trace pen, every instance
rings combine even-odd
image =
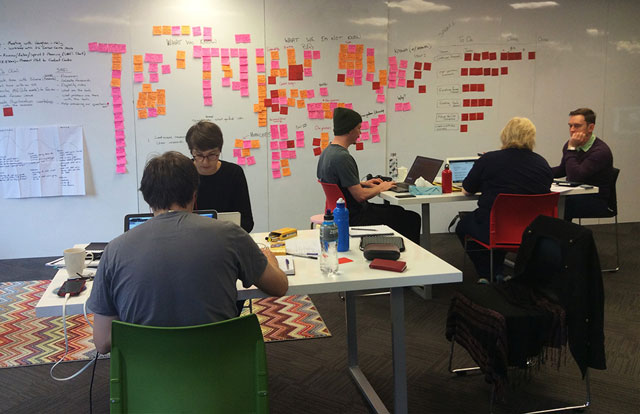
[[[363,231],[367,231],[376,232],[379,230],[375,229],[359,228],[352,228],[354,227],[350,228],[350,230]]]
[[[285,259],[286,268],[288,271],[289,267],[289,259]]]
[[[301,254],[291,253],[287,253],[287,255],[298,257],[308,258],[313,259],[317,259],[317,254],[313,253]]]

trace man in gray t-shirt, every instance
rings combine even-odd
[[[145,169],[140,188],[146,201],[154,213],[154,218],[112,240],[103,252],[87,306],[95,313],[94,340],[98,352],[107,353],[111,346],[111,321],[116,319],[132,323],[154,326],[187,326],[219,321],[238,316],[236,281],[241,280],[244,287],[255,285],[269,295],[282,296],[287,292],[288,283],[275,258],[268,249],[261,251],[249,235],[239,227],[233,224],[195,215],[192,211],[198,185],[198,173],[191,160],[178,152],[168,152],[149,161]]]

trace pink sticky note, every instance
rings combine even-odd
[[[116,150],[116,156],[119,157],[126,157],[126,151],[124,147],[117,147]]]
[[[278,144],[279,142],[279,147],[282,151],[282,149],[287,149],[287,141],[279,141]]]
[[[122,112],[118,113],[114,113],[114,120],[115,122],[119,122],[124,121],[124,117],[122,113]]]
[[[303,53],[304,59],[311,59],[313,58],[312,51],[310,50],[305,50]]]
[[[277,150],[279,147],[279,141],[271,141],[270,144],[270,149],[275,150]]]
[[[116,105],[122,105],[122,97],[119,95],[113,97],[113,104]]]
[[[239,90],[240,90],[240,82],[232,82],[232,90],[236,91]]]
[[[233,157],[240,157],[242,152],[241,153],[242,149],[240,148],[233,148]]]
[[[378,117],[378,121],[381,123],[386,122],[386,114],[380,114]]]
[[[241,156],[242,157],[238,157],[238,165],[246,165],[246,158]]]
[[[155,108],[148,108],[148,117],[157,117],[157,109]]]
[[[227,87],[231,86],[231,78],[222,78],[222,80],[221,82],[223,87]]]
[[[280,153],[276,151],[273,151],[272,154],[272,160],[280,160]]]
[[[372,141],[373,143],[377,143],[380,142],[380,138],[379,134],[376,134],[372,135]]]
[[[304,139],[304,131],[296,131],[296,139]]]
[[[287,150],[283,150],[282,149],[281,154],[282,159],[288,159],[290,158],[289,153],[289,151]]]
[[[230,57],[238,57],[239,55],[239,53],[238,48],[230,48]]]
[[[396,112],[401,111],[403,111],[403,103],[395,103],[395,110]]]
[[[246,48],[240,48],[239,51],[239,56],[242,58],[247,58],[248,56],[248,49]]]
[[[369,121],[364,121],[361,126],[361,130],[368,130],[369,128]]]
[[[397,57],[395,56],[390,56],[389,58],[388,56],[388,61],[389,65],[397,65]]]
[[[373,127],[377,127],[379,123],[379,122],[378,118],[375,118],[371,120],[371,125],[372,129]]]
[[[258,64],[257,67],[257,72],[260,73],[265,73],[266,69],[264,64]]]
[[[212,106],[212,97],[204,97],[203,100],[204,106]]]
[[[126,167],[126,165],[117,165],[116,168],[116,173],[121,174],[123,174],[127,172]]]
[[[200,46],[194,45],[193,48],[193,58],[201,58],[202,56],[202,47]]]
[[[313,59],[320,59],[321,55],[320,51],[318,50],[314,50],[313,53]]]
[[[90,42],[89,44],[88,42],[88,47],[89,51],[93,52],[97,52],[98,50],[98,43],[96,42]]]
[[[159,77],[158,73],[151,73],[150,72],[149,77],[150,82],[155,83],[159,81]]]
[[[367,140],[369,140],[370,137],[369,132],[362,132],[360,136],[360,139],[364,141]]]
[[[210,88],[203,88],[203,97],[212,97],[212,92]]]
[[[120,79],[121,77],[121,71],[119,70],[112,70],[112,78],[116,78]]]
[[[172,34],[173,36],[177,36],[181,35],[181,30],[180,26],[172,26]]]
[[[281,140],[285,140],[288,139],[288,125],[284,124],[280,124],[279,126],[280,134],[280,138]]]
[[[149,63],[148,68],[148,72],[153,73],[157,73],[158,71],[158,64],[156,63]]]
[[[212,49],[210,48],[203,48],[205,47],[201,48],[202,56],[203,60],[205,59],[203,58],[208,58],[210,62],[210,58],[212,55]]]
[[[241,88],[241,97],[248,97],[249,95],[249,89],[247,88]]]
[[[171,72],[170,65],[162,65],[162,74],[170,74]]]
[[[137,73],[134,73],[134,82],[139,83],[144,82],[144,74],[141,72]]]
[[[272,124],[271,126],[270,124],[271,139],[275,139],[275,140],[279,139],[279,132],[278,125],[276,125]]]
[[[202,70],[205,71],[211,71],[211,63],[212,62],[203,60],[202,63]]]
[[[303,148],[305,146],[304,143],[304,139],[297,139],[296,142],[296,147],[299,148]]]
[[[113,105],[113,110],[114,114],[118,113],[122,113],[123,111],[123,106],[121,105]]]
[[[315,97],[315,93],[313,89],[309,89],[308,91],[307,89],[307,98],[310,99],[314,98]]]
[[[255,158],[254,156],[250,156],[246,158],[247,164],[248,165],[254,165],[256,163]]]
[[[192,28],[192,32],[193,36],[200,36],[201,34],[201,27],[199,26],[193,26]]]
[[[124,130],[116,130],[115,133],[115,137],[117,141],[119,140],[123,140],[125,139],[125,135]]]
[[[256,57],[264,57],[264,48],[257,48],[256,51]]]
[[[289,158],[292,159],[296,159],[296,151],[294,150],[289,150]]]
[[[403,111],[410,111],[411,109],[411,103],[409,102],[407,102],[403,104]]]
[[[204,27],[203,30],[203,34],[204,40],[208,40],[208,41],[212,40],[212,32],[211,27]]]
[[[348,47],[348,52],[351,53],[355,53],[356,51],[356,45],[354,44],[349,44]]]
[[[400,62],[400,68],[405,69],[406,69],[408,65],[408,61],[403,59],[401,59]]]
[[[372,48],[367,48],[366,53],[367,56],[374,56],[375,54],[375,50]]]
[[[384,103],[385,101],[385,95],[383,94],[378,94],[376,100],[377,103]]]
[[[303,69],[303,73],[304,77],[312,77],[313,75],[312,68],[311,68],[308,67]]]
[[[272,175],[274,179],[277,179],[281,178],[281,174],[280,170],[272,170]]]
[[[278,170],[280,167],[280,162],[278,161],[272,161],[271,165],[271,169],[274,170]]]
[[[372,132],[370,133],[374,135],[379,133],[378,128],[380,128],[376,125],[377,126],[372,126],[370,131]]]

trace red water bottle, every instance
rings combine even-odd
[[[444,171],[443,169],[442,176],[442,192],[445,193],[451,193],[452,191],[452,174],[450,169],[449,168],[449,164],[445,164]]]

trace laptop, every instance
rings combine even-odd
[[[474,165],[479,156],[472,156],[468,157],[447,158],[446,163],[449,164],[449,168],[452,174],[452,181],[453,185],[460,187],[470,171]]]
[[[153,213],[138,213],[134,214],[127,214],[124,219],[124,230],[125,232],[149,220],[153,217]],[[208,217],[215,219],[217,218],[217,212],[213,208],[208,210],[194,210],[193,213],[203,216]]]
[[[414,185],[415,181],[420,177],[422,177],[429,182],[432,183],[437,175],[444,161],[442,160],[420,156],[416,156],[414,161],[404,181],[395,185],[389,190],[396,192],[409,192],[409,185]]]

